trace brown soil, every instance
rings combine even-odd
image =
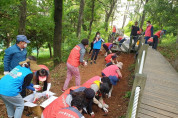
[[[95,105],[93,105],[93,110],[95,113],[95,118],[118,118],[125,115],[126,113],[129,100],[129,98],[126,98],[124,97],[126,92],[131,90],[131,84],[132,79],[131,74],[133,72],[133,68],[131,71],[130,67],[134,62],[134,54],[128,54],[120,53],[122,54],[118,57],[118,61],[119,61],[123,62],[123,69],[121,70],[123,77],[117,85],[115,86],[114,87],[111,98],[106,98],[104,99],[105,103],[109,105],[109,112],[107,116],[104,116],[104,112]],[[101,51],[96,62],[96,64],[93,63],[92,65],[88,63],[88,66],[80,66],[81,82],[82,83],[83,83],[92,77],[97,75],[101,76],[101,72],[104,68],[105,63],[104,59],[104,55]],[[52,86],[51,91],[57,94],[56,95],[56,96],[60,96],[62,94],[61,89],[63,86],[66,77],[66,73],[67,67],[66,69],[66,64],[62,63],[53,70],[50,72],[51,76]],[[3,116],[7,116],[5,110],[6,112],[5,106],[1,100],[0,101],[0,108],[1,106],[0,113],[0,117]],[[75,79],[73,78],[70,83],[69,87],[74,86],[75,84]],[[24,112],[23,117],[24,118],[30,118],[26,116],[26,112]],[[85,115],[86,118],[91,118],[90,115]],[[86,55],[86,57],[90,58],[90,55]],[[35,116],[32,113],[31,117]]]

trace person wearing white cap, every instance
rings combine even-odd
[[[107,67],[104,69],[103,68],[102,75],[103,76],[108,76],[106,77],[112,76],[116,76],[116,77],[121,79],[122,77],[122,73],[121,75],[120,69],[122,69],[123,63],[121,62],[118,63],[114,65],[111,65]]]
[[[24,61],[26,60],[27,52],[26,48],[28,43],[30,43],[30,42],[25,35],[17,35],[16,42],[16,44],[10,47],[5,50],[4,61],[4,75],[8,74],[12,69],[19,65],[19,62]]]

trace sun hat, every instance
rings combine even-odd
[[[42,68],[38,66],[36,62],[37,61],[31,60],[28,58],[24,61],[18,63],[21,65],[28,62],[30,63],[30,68],[32,71],[36,71],[41,69]]]
[[[118,68],[119,67],[121,70],[123,65],[123,64],[124,63],[120,62],[116,64]]]

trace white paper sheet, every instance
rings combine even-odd
[[[34,94],[33,93],[29,95],[24,98],[23,97],[24,101],[27,101],[23,104],[25,105],[23,106],[34,107],[39,105],[33,103],[34,98]],[[41,104],[40,106],[44,108],[49,105],[52,101],[53,101],[58,97],[52,96],[56,94],[54,93],[49,91],[49,93],[50,97],[42,103]],[[45,92],[47,91],[45,91],[41,93],[37,92],[38,98],[43,97],[41,96],[45,96]]]

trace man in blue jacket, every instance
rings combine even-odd
[[[5,76],[7,74],[15,67],[20,63],[18,62],[24,61],[26,60],[27,52],[27,50],[25,48],[27,47],[27,43],[31,43],[30,42],[25,35],[17,35],[16,44],[10,47],[5,50],[4,61],[4,72]]]

